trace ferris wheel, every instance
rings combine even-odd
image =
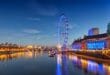
[[[60,47],[65,49],[66,48],[68,47],[68,39],[69,33],[68,34],[69,29],[69,26],[68,19],[63,13],[60,17],[58,25],[58,33],[57,31],[58,36],[58,40],[57,44],[61,46]]]

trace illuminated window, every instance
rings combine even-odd
[[[88,41],[87,44],[87,48],[91,50],[98,50],[106,48],[106,41],[104,40],[100,40],[98,41]]]

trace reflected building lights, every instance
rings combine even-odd
[[[58,54],[57,57],[57,62],[56,75],[68,75],[68,71],[67,58],[66,56],[62,54]]]
[[[88,71],[92,72],[97,73],[97,71],[98,67],[97,69],[98,64],[91,61],[87,61],[88,63],[88,68],[87,66]]]
[[[63,70],[62,75],[68,75],[68,70],[69,72],[68,67],[67,61],[67,57],[68,56],[64,55],[62,57],[62,72]]]
[[[62,63],[61,56],[62,55],[57,55],[57,66],[56,75],[62,75],[61,66],[61,61]]]
[[[28,58],[35,58],[40,55],[42,55],[42,51],[29,51],[25,53],[25,57]]]
[[[110,66],[104,64],[103,66],[106,71],[106,75],[110,75]]]
[[[17,52],[19,53],[7,54],[0,55],[0,61],[7,61],[13,58],[19,58],[23,56],[24,54],[24,52]]]
[[[110,65],[100,64],[93,61],[88,60],[84,59],[81,59],[73,55],[69,55],[69,59],[72,60],[72,61],[74,64],[75,65],[79,68],[79,67],[83,69],[85,72],[89,73],[90,72],[94,74],[95,75],[110,75]]]
[[[8,60],[16,58],[17,59],[21,57],[29,58],[33,58],[38,56],[42,54],[43,53],[39,53],[43,51],[38,52],[38,51],[33,52],[29,51],[30,52],[20,52],[9,54],[4,54],[0,55],[0,61],[8,61]]]

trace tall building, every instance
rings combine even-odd
[[[110,23],[108,23],[107,32],[108,35],[110,35]]]
[[[72,48],[75,50],[105,50],[110,49],[110,23],[108,24],[107,33],[99,34],[99,29],[97,28],[91,28],[88,32],[88,36],[83,37],[85,38],[74,40],[72,44]]]
[[[99,34],[99,28],[91,28],[88,32],[88,36],[97,35]]]

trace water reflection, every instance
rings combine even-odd
[[[15,75],[17,71],[18,75],[24,75],[26,72],[26,75],[31,75],[32,72],[32,75],[45,75],[43,74],[50,75],[110,75],[110,65],[103,63],[98,63],[93,61],[80,58],[71,54],[57,54],[56,57],[49,57],[47,51],[46,53],[42,51],[30,51],[32,52],[28,51],[30,52],[19,52],[11,54],[4,54],[0,55],[0,71],[0,75]],[[15,60],[12,62],[6,62],[13,59],[19,59],[16,62]],[[7,70],[9,72],[4,72]],[[1,62],[2,61],[7,61],[5,62]],[[57,65],[56,63],[57,61]],[[23,67],[25,68],[22,68]],[[2,73],[4,74],[1,74]]]
[[[62,75],[61,66],[61,61],[62,63],[61,56],[62,55],[57,55],[57,66],[56,75]]]
[[[110,65],[99,63],[89,60],[79,58],[76,56],[69,54],[68,56],[71,61],[72,61],[73,65],[80,69],[81,69],[86,73],[91,73],[93,75],[110,75]]]
[[[67,60],[67,56],[66,55],[58,54],[57,57],[57,71],[56,75],[68,75],[68,69]]]
[[[13,59],[17,59],[21,57],[30,58],[35,58],[40,55],[42,55],[42,51],[31,51],[27,52],[19,52],[13,53],[9,54],[11,53],[7,54],[1,54],[0,57],[0,61],[7,61]]]
[[[42,55],[43,53],[43,51],[27,51],[29,52],[25,52],[24,56],[27,58],[37,58],[37,57]]]
[[[24,52],[19,52],[15,53],[9,54],[4,54],[0,55],[0,61],[7,61],[14,58],[19,58],[24,55]]]

